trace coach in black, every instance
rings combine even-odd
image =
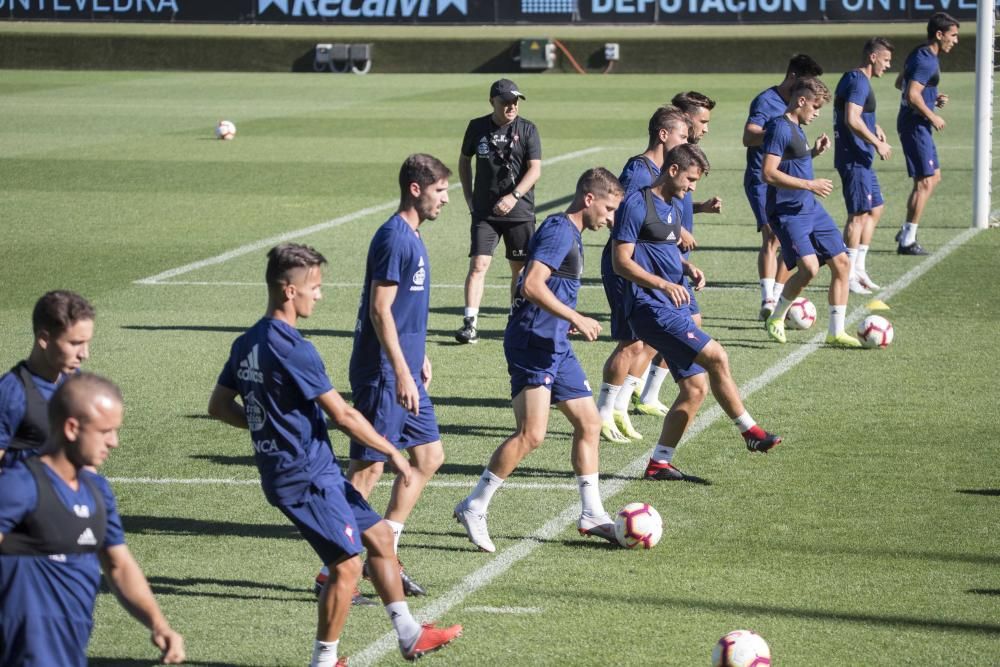
[[[465,283],[465,304],[463,326],[455,335],[460,343],[478,343],[478,313],[483,294],[486,273],[501,235],[504,240],[507,258],[511,268],[511,293],[513,297],[519,275],[524,265],[527,246],[535,227],[534,186],[541,174],[541,145],[537,129],[533,123],[519,116],[519,102],[525,98],[514,82],[508,79],[500,79],[491,85],[489,97],[493,110],[491,114],[471,120],[464,135],[459,162],[459,175],[472,220],[469,270]],[[476,162],[474,182],[472,164],[473,158]]]

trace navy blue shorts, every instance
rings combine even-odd
[[[745,178],[744,187],[745,193],[756,221],[758,231],[760,231],[764,224],[768,224],[766,209],[766,201],[767,185],[759,183],[748,184]]]
[[[837,227],[831,216],[822,207],[818,206],[811,213],[802,215],[781,217],[771,226],[780,242],[782,259],[789,270],[794,269],[799,258],[815,254],[822,264],[839,254],[847,252],[841,231]]]
[[[940,167],[937,153],[932,134],[933,130],[931,126],[926,124],[918,124],[898,127],[900,140],[906,163],[908,175],[912,178],[933,176]]]
[[[689,300],[688,309],[691,315],[695,315],[700,313],[700,307],[697,302],[694,289],[689,279],[685,276],[684,281],[684,286],[688,292],[690,301]]]
[[[352,387],[354,405],[374,427],[376,431],[400,450],[441,440],[433,405],[421,381],[414,377],[419,393],[419,414],[415,415],[407,411],[397,400],[395,382],[386,380],[375,383]],[[352,440],[350,444],[350,460],[384,462],[388,460],[388,456],[357,442]]]
[[[541,386],[549,388],[551,392],[551,403],[555,404],[573,399],[592,396],[592,390],[584,372],[572,349],[568,348],[565,352],[556,352],[532,347],[520,348],[511,348],[505,345],[504,350],[508,365],[511,385],[511,397],[514,398],[526,388]]]
[[[712,338],[696,326],[686,308],[655,307],[647,304],[636,304],[633,308],[630,320],[632,326],[643,342],[653,347],[663,356],[675,381],[705,372],[704,368],[693,361]]]
[[[363,550],[361,534],[380,521],[382,517],[373,510],[362,496],[346,479],[338,477],[342,481],[323,488],[311,487],[304,501],[293,504],[277,504],[278,509],[290,519],[324,564],[328,565],[357,554]]]
[[[884,204],[879,182],[873,168],[855,163],[838,167],[843,186],[843,195],[847,212],[851,215],[869,212]]]
[[[602,274],[602,282],[610,310],[610,335],[612,340],[630,342],[637,339],[630,326],[623,307],[624,299],[624,292],[627,287],[626,279],[616,274]]]

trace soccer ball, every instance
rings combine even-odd
[[[894,335],[893,325],[884,317],[877,315],[869,315],[858,325],[858,336],[865,348],[884,348],[892,343]]]
[[[235,125],[231,121],[225,120],[221,120],[218,124],[215,130],[216,137],[221,140],[231,140],[235,137],[236,131]]]
[[[630,549],[639,547],[649,549],[655,546],[661,538],[663,529],[661,517],[653,507],[646,503],[635,502],[627,505],[617,513],[615,520],[615,534],[618,541],[622,546]]]
[[[804,330],[808,329],[815,323],[817,314],[816,309],[813,303],[804,297],[799,297],[793,301],[787,314],[786,318],[790,327],[794,329]]]
[[[760,635],[748,630],[735,630],[720,638],[712,651],[712,661],[713,667],[759,667],[771,665],[769,646]]]

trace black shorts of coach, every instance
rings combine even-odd
[[[508,221],[500,222],[473,218],[471,228],[471,244],[469,256],[494,255],[497,246],[502,236],[505,247],[505,255],[508,260],[524,262],[526,258],[528,245],[535,228],[535,220]]]

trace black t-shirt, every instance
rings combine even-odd
[[[513,191],[527,169],[529,160],[541,160],[541,145],[537,129],[533,123],[519,116],[512,123],[500,128],[493,122],[491,114],[470,121],[463,140],[461,152],[463,156],[473,158],[475,171],[473,183],[473,216],[477,219],[501,222],[508,221],[520,222],[534,220],[534,188],[525,193],[507,216],[495,216],[491,211],[498,200]]]

